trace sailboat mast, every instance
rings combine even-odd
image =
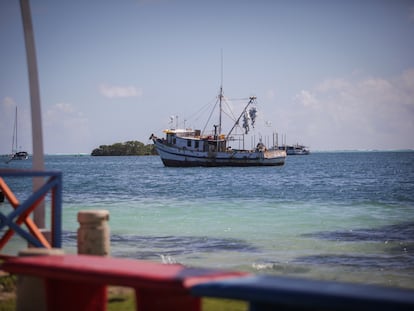
[[[18,129],[17,122],[17,107],[16,105],[15,114],[14,125],[13,129],[12,142],[12,146],[11,151],[13,155],[16,151],[17,152],[18,147],[17,146],[18,142],[17,141],[17,127]]]
[[[18,150],[18,126],[17,121],[18,123],[17,112],[17,107],[16,105],[15,116],[15,145],[16,153]]]

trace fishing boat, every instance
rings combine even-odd
[[[190,167],[201,166],[210,167],[233,166],[243,167],[244,166],[279,166],[284,165],[286,157],[286,151],[273,148],[269,149],[264,145],[261,138],[254,149],[236,149],[232,148],[231,144],[235,139],[232,133],[238,126],[243,117],[243,124],[244,134],[249,133],[250,125],[254,127],[257,110],[255,106],[256,101],[256,97],[250,97],[246,105],[238,118],[234,122],[233,126],[226,135],[222,133],[222,112],[223,92],[221,86],[218,98],[219,106],[219,118],[218,125],[213,125],[214,129],[209,133],[203,133],[198,129],[170,127],[170,129],[164,130],[165,137],[159,138],[153,134],[149,137],[153,142],[160,157],[164,165],[168,167]]]
[[[13,160],[27,160],[28,158],[28,152],[24,151],[18,151],[18,123],[17,112],[17,108],[16,106],[15,117],[15,118],[13,130],[12,147],[12,151],[10,156],[7,162],[9,162]]]
[[[309,148],[303,145],[297,144],[293,145],[279,146],[279,149],[285,149],[288,156],[289,155],[309,155],[310,153],[310,152]]]

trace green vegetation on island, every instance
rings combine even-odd
[[[115,143],[111,145],[102,145],[92,151],[91,156],[131,156],[156,155],[157,153],[155,148],[153,144],[144,145],[144,143],[137,141],[129,141],[121,143]]]

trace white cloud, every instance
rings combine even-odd
[[[315,107],[318,105],[318,101],[315,99],[314,95],[310,92],[305,90],[301,90],[300,93],[295,96],[295,101],[301,105],[305,107]]]
[[[102,95],[109,98],[128,97],[138,97],[142,96],[143,92],[141,88],[137,88],[134,86],[115,86],[113,85],[101,84],[99,88]]]
[[[338,79],[330,79],[326,80],[319,84],[316,88],[317,91],[321,92],[325,92],[333,90],[342,90],[342,91],[347,89],[350,87],[350,83],[343,79],[342,79],[336,78]]]
[[[44,117],[44,125],[45,151],[52,153],[79,152],[88,152],[91,138],[92,137],[89,126],[89,121],[82,112],[78,111],[74,106],[68,103],[57,103],[46,110]]]
[[[267,91],[266,94],[266,98],[269,100],[273,100],[275,97],[275,91],[271,89]]]
[[[372,77],[358,80],[330,79],[322,82],[311,90],[303,90],[295,96],[293,109],[289,113],[290,122],[289,129],[301,136],[301,139],[306,139],[323,149],[376,149],[414,148],[414,94],[414,69],[410,69],[397,76],[392,78]]]
[[[53,126],[57,124],[64,124],[68,118],[72,118],[74,109],[73,108],[70,104],[64,103],[57,103],[51,107],[46,110],[45,115],[45,125],[48,126]]]
[[[16,104],[13,98],[9,97],[5,97],[1,100],[0,105],[0,128],[3,132],[6,126],[7,126],[13,122]]]
[[[16,104],[13,98],[9,97],[4,97],[1,103],[1,104],[3,108],[8,110],[13,109],[16,105]]]

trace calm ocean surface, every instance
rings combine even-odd
[[[46,156],[46,167],[63,171],[64,192],[63,197],[63,247],[67,253],[76,253],[77,211],[88,209],[105,209],[110,211],[111,251],[113,256],[181,263],[187,265],[241,270],[253,272],[414,288],[414,152],[338,152],[334,153],[314,153],[308,156],[289,156],[284,167],[212,168],[165,168],[157,156],[133,157]],[[5,179],[22,201],[28,194],[31,180]],[[13,162],[7,165],[0,161],[0,168],[31,168],[31,160]],[[14,238],[3,252],[15,254],[17,249],[24,247],[20,238]],[[11,208],[3,203],[1,209]]]

